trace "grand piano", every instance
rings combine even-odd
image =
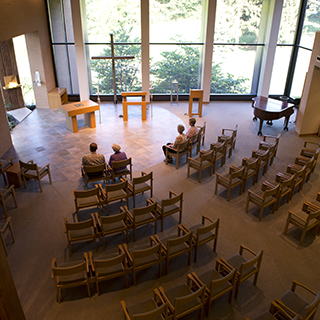
[[[281,119],[279,118],[285,117],[284,126],[284,130],[287,131],[288,127],[289,118],[294,112],[293,108],[294,104],[286,101],[281,101],[274,99],[261,96],[256,96],[258,97],[253,98],[252,106],[254,109],[254,116],[253,120],[256,121],[257,117],[260,121],[258,135],[262,135],[261,128],[262,130],[263,121],[267,119],[267,124],[272,125],[272,120]]]

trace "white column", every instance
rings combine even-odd
[[[205,40],[203,72],[202,73],[203,76],[202,81],[202,89],[204,90],[203,99],[204,104],[210,102],[210,89],[211,85],[212,67],[213,47],[214,35],[214,31],[216,11],[216,0],[208,0],[207,9],[206,23],[205,30]]]
[[[276,48],[278,37],[278,33],[280,25],[282,11],[283,5],[283,0],[271,0],[269,4],[268,16],[269,18],[266,28],[265,46],[263,51],[263,55],[260,75],[259,80],[258,92],[256,93],[260,96],[268,97],[273,67]]]
[[[80,0],[71,0],[71,4],[72,18],[74,37],[75,47],[76,61],[78,76],[80,99],[81,101],[89,99],[89,90],[87,69],[86,68],[87,64],[85,55],[84,40],[82,24],[81,17],[81,9]]]
[[[150,100],[149,98],[150,76],[150,67],[149,62],[150,58],[149,49],[149,0],[141,0],[140,2],[141,16],[141,20],[140,18],[141,24],[141,62],[142,84],[142,91],[146,91],[147,93],[147,102],[151,101]]]

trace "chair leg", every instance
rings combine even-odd
[[[238,279],[236,286],[235,293],[235,294],[234,298],[237,299],[238,297],[240,287],[240,283]]]
[[[197,258],[198,248],[196,245],[195,249],[194,260],[194,262],[197,262]]]
[[[300,245],[302,246],[303,244],[304,239],[306,235],[307,229],[304,229],[301,236],[299,244]]]
[[[15,242],[15,239],[12,226],[12,225],[10,220],[8,226],[11,233],[11,237],[12,235],[13,242]]]
[[[286,235],[287,233],[290,221],[290,215],[289,215],[286,222],[285,228],[283,233]]]
[[[18,206],[16,196],[15,191],[16,190],[12,189],[12,194],[14,201],[16,209]]]
[[[8,255],[5,243],[3,236],[3,234],[4,233],[0,232],[0,236],[1,240],[5,253],[6,256],[8,256]]]
[[[248,213],[248,209],[250,200],[250,193],[248,193],[248,195],[246,205],[245,212]]]
[[[43,191],[41,181],[41,179],[39,179],[39,184],[41,192],[42,194]]]
[[[259,221],[261,221],[264,208],[265,207],[261,206],[259,216]]]
[[[202,170],[199,170],[199,179],[198,180],[200,184],[201,182],[201,176]]]
[[[216,178],[215,194],[216,196],[217,194],[218,184],[219,180],[218,182],[218,175]]]

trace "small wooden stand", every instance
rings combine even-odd
[[[191,117],[194,115],[199,115],[199,118],[203,117],[202,116],[203,95],[203,90],[195,89],[190,89],[189,104],[189,108],[188,113],[190,118]],[[198,113],[192,113],[193,101],[196,98],[200,99],[199,100],[198,109]]]
[[[8,181],[9,186],[13,184],[16,187],[14,188],[19,188],[22,186],[23,182],[21,176],[21,171],[19,163],[15,163],[14,165],[7,170],[6,169],[6,173]]]
[[[81,101],[79,102],[66,104],[59,107],[60,111],[61,111],[65,114],[66,118],[67,128],[71,131],[75,133],[79,132],[78,131],[77,121],[76,116],[82,114],[84,114],[84,118],[86,125],[92,128],[96,127],[95,115],[94,111],[100,110],[99,109],[99,104],[96,103],[90,100],[84,100],[86,101]]]
[[[48,93],[49,104],[50,108],[58,109],[60,105],[68,103],[68,97],[66,88],[56,88],[54,89]]]
[[[146,98],[147,92],[123,92],[121,94],[123,98],[122,105],[123,103],[123,121],[128,121],[128,110],[127,106],[130,105],[141,105],[142,109],[142,121],[146,121]],[[127,97],[142,97],[142,101],[127,101]]]

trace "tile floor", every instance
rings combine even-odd
[[[57,109],[36,109],[16,127],[11,131],[13,143],[13,147],[3,156],[4,160],[13,155],[15,163],[19,160],[28,161],[32,159],[40,166],[50,163],[53,181],[78,180],[80,176],[81,158],[89,152],[89,144],[95,141],[98,145],[98,152],[104,154],[107,160],[112,153],[111,144],[118,143],[126,154],[133,159],[133,171],[137,172],[163,161],[162,145],[168,142],[172,142],[177,134],[176,128],[178,124],[184,122],[179,117],[161,106],[166,103],[155,103],[147,108],[147,122],[141,122],[141,106],[130,106],[128,112],[128,122],[124,123],[119,115],[122,114],[122,104],[101,103],[101,124],[99,120],[99,112],[96,112],[96,128],[90,128],[85,125],[83,115],[78,117],[79,133],[73,133],[66,128],[66,122],[64,114]]]

